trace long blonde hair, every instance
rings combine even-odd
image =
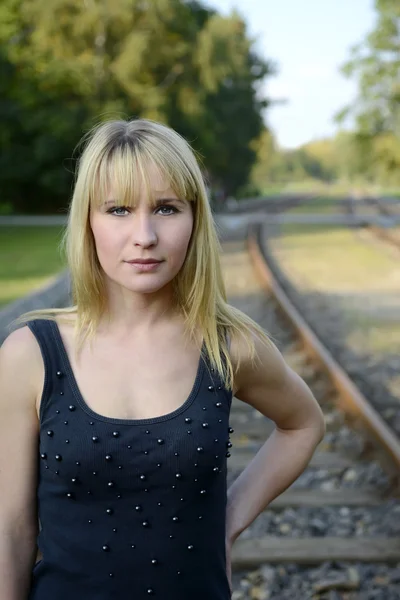
[[[232,390],[234,373],[227,340],[242,335],[248,346],[251,358],[255,359],[253,333],[268,344],[269,338],[262,328],[249,317],[227,303],[219,256],[221,249],[208,198],[204,179],[194,152],[186,140],[175,131],[163,124],[146,119],[106,121],[95,126],[83,138],[84,150],[78,162],[73,193],[65,232],[61,244],[66,253],[68,267],[70,272],[73,306],[30,311],[17,318],[12,325],[18,325],[37,318],[62,321],[72,313],[76,314],[75,331],[78,353],[86,339],[92,340],[101,319],[107,312],[107,298],[104,274],[99,263],[89,222],[90,209],[104,201],[110,179],[117,185],[116,196],[121,206],[131,206],[137,197],[138,181],[144,182],[149,191],[148,164],[156,166],[178,196],[192,203],[194,221],[192,234],[183,266],[173,281],[175,300],[185,319],[185,331],[194,340],[196,332],[201,331],[211,366],[215,368],[228,388]]]

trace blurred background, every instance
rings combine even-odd
[[[73,186],[73,173],[79,153],[77,145],[83,134],[101,119],[140,116],[163,121],[182,133],[199,153],[208,182],[212,206],[216,213],[236,210],[250,199],[274,198],[278,202],[289,194],[313,195],[312,202],[303,202],[292,210],[304,216],[313,213],[329,215],[358,211],[370,216],[379,212],[370,199],[383,198],[390,214],[396,213],[400,181],[400,7],[396,0],[304,0],[212,0],[2,0],[0,14],[0,307],[9,309],[11,303],[55,281],[66,265],[58,247]],[[362,331],[368,331],[368,344],[386,345],[389,336],[397,345],[399,276],[396,247],[375,239],[360,245],[367,234],[364,228],[355,235],[345,228],[290,223],[283,228],[274,243],[282,265],[301,287],[339,299],[349,309],[362,297],[368,314],[357,314],[365,326],[350,339],[365,345]],[[390,314],[389,329],[375,328],[376,315],[382,313],[379,297]],[[58,302],[52,295],[45,301]]]
[[[176,129],[192,144],[201,160],[217,225],[229,239],[253,221],[264,221],[264,243],[277,275],[296,306],[395,433],[400,437],[400,0],[2,0],[0,4],[0,343],[6,336],[10,321],[30,309],[70,304],[68,270],[59,247],[73,187],[75,166],[79,155],[78,142],[89,129],[104,119],[142,117],[161,121]],[[241,308],[253,316],[250,262],[235,257],[224,269],[228,289],[242,300]],[[369,520],[362,515],[353,519],[345,506],[340,518],[347,535],[364,534]],[[291,534],[296,517],[289,523],[279,523],[279,535]],[[264,311],[264,292],[257,287],[257,301]],[[333,591],[327,600],[354,599],[351,595],[338,596]],[[386,529],[391,534],[395,519],[388,513]],[[271,598],[265,590],[250,596],[262,600]],[[348,479],[356,489],[360,483],[351,470]],[[390,599],[386,593],[363,598]],[[400,562],[397,571],[395,582],[400,582]],[[317,526],[324,532],[324,517]],[[332,482],[327,482],[326,492],[332,491]]]

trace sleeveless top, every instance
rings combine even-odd
[[[153,418],[133,420],[111,418],[98,414],[89,408],[79,390],[57,323],[44,319],[37,319],[27,324],[38,341],[45,366],[45,380],[40,409],[40,426],[38,500],[40,527],[38,545],[43,557],[33,569],[29,600],[69,600],[73,598],[89,600],[144,600],[152,597],[164,600],[229,600],[231,596],[226,572],[225,531],[227,488],[227,459],[231,445],[229,421],[232,393],[226,389],[216,372],[211,369],[204,344],[192,390],[185,402],[171,413]]]

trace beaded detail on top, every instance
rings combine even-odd
[[[228,600],[230,596],[225,559],[225,524],[227,459],[230,455],[232,428],[228,426],[232,396],[210,366],[203,348],[191,394],[181,407],[166,415],[142,420],[121,420],[98,415],[87,406],[78,388],[57,324],[49,320],[39,319],[28,323],[40,346],[45,366],[45,382],[40,411],[40,428],[38,502],[41,527],[38,544],[44,558],[35,566],[29,600],[69,600],[73,596],[93,600],[134,598],[139,600],[152,596],[168,600]]]

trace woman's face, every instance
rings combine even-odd
[[[179,198],[156,169],[152,168],[150,174],[151,188],[158,205],[154,208],[148,203],[143,185],[136,207],[132,208],[117,207],[114,201],[113,191],[111,186],[106,202],[101,207],[91,210],[90,223],[100,264],[110,281],[132,291],[145,294],[157,292],[173,280],[184,263],[193,227],[193,215],[190,203],[183,198]],[[160,261],[155,264],[139,265],[131,261],[150,259]]]

